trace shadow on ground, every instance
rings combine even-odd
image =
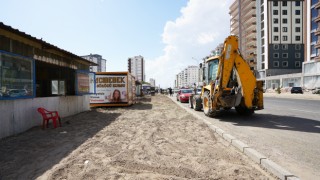
[[[40,127],[35,127],[27,131],[16,136],[13,136],[0,140],[0,180],[5,179],[35,179],[60,162],[60,161],[86,141],[94,136],[101,130],[117,119],[121,114],[117,113],[104,113],[94,110],[67,117],[62,119],[63,126],[55,129],[50,128],[43,131]]]

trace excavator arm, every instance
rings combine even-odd
[[[251,71],[249,66],[246,62],[242,57],[238,49],[238,38],[232,35],[227,37],[224,43],[224,47],[220,59],[218,72],[219,86],[219,92],[218,94],[222,95],[223,90],[228,89],[228,84],[230,80],[232,73],[233,69],[235,69],[237,73],[238,84],[241,88],[241,91],[245,106],[251,110],[253,106],[254,99],[258,99],[254,106],[259,106],[259,108],[263,108],[263,99],[262,94],[256,94],[255,93],[257,86],[257,82],[255,77]],[[260,82],[258,89],[262,93],[262,85]],[[254,97],[258,95],[260,97]]]

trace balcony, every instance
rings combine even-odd
[[[255,0],[247,0],[241,4],[242,7],[246,7],[250,5],[250,4],[255,5]]]
[[[245,23],[249,23],[257,21],[256,20],[256,15],[255,14],[251,14],[243,18],[246,19],[242,22]]]
[[[320,0],[319,2],[315,4],[315,8],[318,9],[320,9]]]
[[[319,15],[315,18],[315,22],[319,22],[320,20],[320,15]]]
[[[317,28],[315,32],[315,35],[320,35],[320,28]]]
[[[320,40],[318,40],[315,46],[315,48],[320,49]]]

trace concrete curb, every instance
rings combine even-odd
[[[249,146],[241,141],[236,139],[235,137],[229,134],[222,129],[214,125],[209,121],[203,118],[194,112],[191,108],[185,107],[180,104],[180,102],[172,100],[169,96],[170,99],[198,119],[202,120],[205,124],[207,124],[209,128],[219,135],[225,140],[248,157],[255,162],[259,164],[268,172],[272,174],[282,180],[299,180],[299,178],[288,171],[274,162],[270,160],[265,156]]]

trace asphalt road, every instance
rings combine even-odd
[[[207,117],[201,112],[196,112],[200,115],[210,121],[215,125],[227,132],[256,150],[302,179],[318,179],[320,176],[320,125],[320,101],[318,100],[295,99],[272,97],[264,97],[264,110],[258,111],[251,117],[239,116],[233,108],[229,111],[224,111],[218,118],[211,118]],[[188,103],[183,103],[183,107],[188,107]],[[174,97],[171,98],[175,101]]]

